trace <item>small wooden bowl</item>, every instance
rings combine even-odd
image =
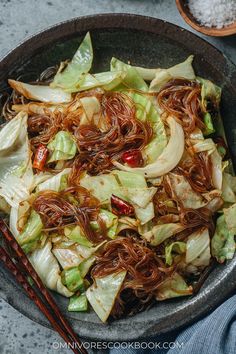
[[[188,7],[187,2],[186,0],[176,0],[176,4],[179,11],[181,15],[187,24],[188,24],[193,28],[199,32],[200,32],[209,36],[228,36],[234,34],[236,34],[236,22],[232,23],[232,24],[227,26],[220,29],[218,29],[214,27],[208,27],[201,25],[191,13]]]

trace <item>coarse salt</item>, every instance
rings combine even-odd
[[[231,24],[236,20],[236,0],[188,0],[188,6],[190,11],[195,18],[203,25],[207,27],[215,27],[219,29]]]

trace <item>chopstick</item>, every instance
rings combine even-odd
[[[15,239],[5,222],[0,217],[0,230],[7,244],[14,254],[19,264],[13,262],[13,261],[4,248],[0,246],[0,259],[21,285],[30,297],[47,318],[53,327],[61,336],[69,346],[68,347],[76,354],[88,354],[82,343],[72,328],[59,309],[51,295],[36,272],[22,249]],[[33,279],[35,287],[39,292],[39,294],[29,283],[26,277],[21,271],[21,267],[24,269],[25,273]]]
[[[0,259],[17,280],[20,285],[22,285],[22,286],[28,295],[35,303],[41,311],[42,311],[53,326],[54,328],[68,344],[72,344],[71,340],[69,339],[68,338],[66,334],[62,329],[57,323],[54,318],[51,314],[50,312],[37,294],[33,287],[30,286],[27,280],[27,279],[21,272],[11,259],[10,257],[5,250],[5,249],[0,246]],[[78,353],[78,350],[73,352]]]

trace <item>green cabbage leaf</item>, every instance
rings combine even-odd
[[[59,87],[65,90],[69,91],[78,84],[78,82],[82,79],[85,74],[89,72],[91,68],[93,60],[93,51],[90,33],[88,32],[74,55],[72,59],[66,66],[64,69],[58,71],[54,78],[53,82],[51,84],[52,87]]]
[[[161,301],[172,298],[183,296],[191,295],[193,292],[192,286],[188,286],[182,276],[175,272],[169,277],[158,287],[156,295],[156,299],[157,301]]]
[[[103,322],[107,322],[106,321],[110,314],[114,305],[117,296],[122,285],[126,275],[126,271],[121,271],[121,272],[98,278],[94,278],[94,282],[92,286],[87,289],[86,294],[88,300],[91,305],[98,316]]]
[[[122,82],[126,87],[142,91],[148,91],[148,86],[136,69],[130,65],[123,62],[113,57],[111,60],[110,67],[111,71],[122,71],[126,73],[126,74]]]
[[[55,161],[72,159],[75,155],[77,151],[77,147],[75,142],[72,136],[69,132],[65,131],[59,131],[55,136],[53,140],[47,146],[50,152],[50,154],[49,158],[47,162],[50,163]]]
[[[64,296],[69,297],[73,295],[73,292],[69,291],[62,283],[59,264],[54,256],[51,251],[52,245],[50,241],[48,241],[43,248],[35,250],[29,257],[30,261],[46,287],[59,293]]]

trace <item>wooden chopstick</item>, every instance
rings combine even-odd
[[[8,269],[14,276],[18,282],[24,289],[28,295],[35,303],[38,307],[44,314],[53,326],[54,328],[68,344],[73,342],[69,339],[68,339],[67,335],[57,323],[54,318],[41,299],[37,294],[33,287],[28,283],[27,279],[12,260],[5,250],[5,249],[0,246],[0,259]],[[73,353],[79,353],[76,349]],[[73,345],[72,348],[73,350]]]
[[[5,222],[0,217],[0,230],[8,246],[15,254],[18,261],[26,273],[28,275],[33,279],[35,286],[39,292],[39,294],[29,284],[26,277],[22,273],[18,265],[13,262],[10,257],[4,249],[0,246],[0,258],[16,279],[22,286],[29,296],[35,303],[48,319],[55,329],[70,346],[68,347],[73,350],[75,354],[81,353],[82,354],[88,354],[82,343],[72,328],[59,309],[56,303],[36,272],[22,249],[15,239]],[[45,306],[39,295],[40,294],[46,303]],[[52,311],[51,312],[47,310],[48,308]]]

